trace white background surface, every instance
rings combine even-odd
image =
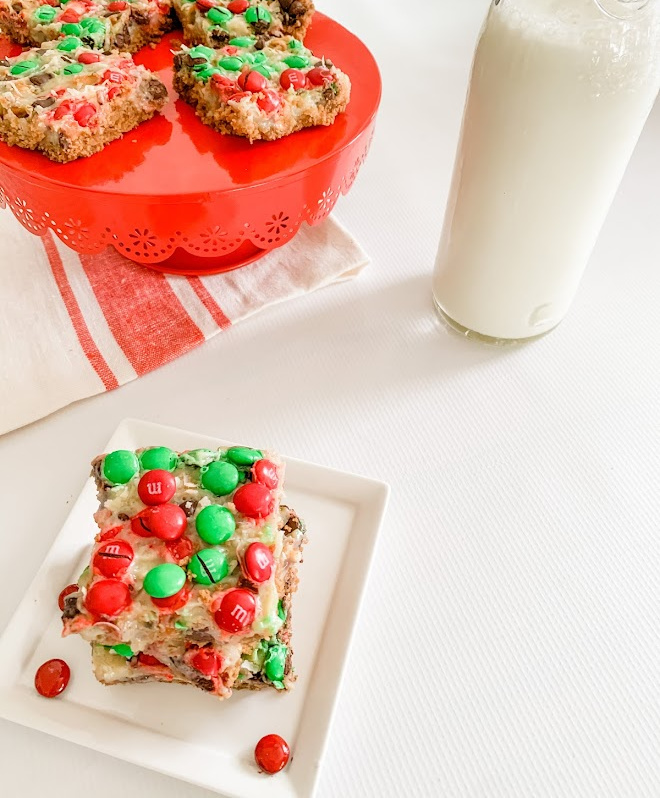
[[[322,775],[320,798],[430,796],[574,796],[656,798],[660,793],[660,534],[660,354],[657,298],[660,294],[660,107],[652,115],[606,225],[570,318],[548,338],[522,349],[496,352],[457,338],[438,327],[431,310],[430,277],[451,170],[472,49],[488,0],[421,0],[408,4],[386,0],[319,0],[319,6],[364,38],[381,63],[386,91],[373,151],[350,196],[339,203],[337,214],[372,255],[373,264],[359,280],[268,311],[175,362],[113,393],[91,399],[0,440],[2,542],[0,624],[3,628],[40,563],[88,473],[88,462],[123,416],[139,417],[232,439],[273,446],[290,455],[389,480],[393,492]],[[1,785],[5,794],[60,798],[91,789],[96,798],[202,798],[200,790],[3,722],[0,726]],[[405,54],[399,50],[404,22]]]

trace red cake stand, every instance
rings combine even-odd
[[[166,36],[155,49],[144,48],[135,59],[159,75],[170,91],[171,100],[163,112],[95,155],[61,166],[39,154],[0,143],[0,207],[9,207],[25,229],[40,236],[51,230],[68,246],[79,252],[97,252],[111,245],[129,259],[163,272],[191,274],[217,273],[241,267],[293,238],[303,222],[315,225],[327,217],[340,195],[349,191],[368,152],[381,95],[381,79],[373,56],[361,41],[333,20],[317,12],[305,41],[312,51],[326,56],[352,77],[352,98],[347,110],[330,126],[305,130],[275,142],[250,142],[238,137],[220,135],[201,123],[189,106],[179,99],[172,88],[172,51],[180,44],[180,31]],[[7,40],[0,42],[0,56],[10,53]]]

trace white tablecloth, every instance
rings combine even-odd
[[[379,127],[370,158],[350,195],[336,211],[370,253],[373,264],[359,280],[269,310],[154,373],[0,439],[1,524],[2,533],[0,629],[4,627],[87,477],[87,460],[125,416],[139,417],[232,439],[267,440],[287,454],[379,477],[394,487],[322,774],[320,798],[512,797],[655,798],[660,794],[660,533],[660,357],[658,303],[660,292],[660,108],[656,108],[615,202],[570,318],[548,338],[525,348],[503,351],[481,348],[440,329],[431,311],[430,276],[447,191],[472,50],[487,0],[319,0],[319,6],[363,37],[380,61],[386,88]],[[92,789],[96,798],[202,798],[204,791],[7,723],[0,723],[2,794],[63,798]],[[415,618],[406,611],[414,602],[420,607]]]

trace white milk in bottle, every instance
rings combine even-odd
[[[494,0],[476,51],[454,175],[434,277],[434,303],[445,320],[465,334],[500,341],[534,338],[554,328],[566,314],[633,150],[660,87],[660,0]]]

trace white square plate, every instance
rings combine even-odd
[[[39,572],[0,640],[0,716],[16,722],[236,798],[262,795],[266,778],[270,798],[306,798],[313,795],[352,634],[389,493],[387,484],[297,460],[286,459],[285,499],[307,523],[309,539],[300,573],[300,586],[293,603],[294,661],[299,678],[292,693],[280,695],[273,691],[237,692],[224,703],[184,685],[152,684],[105,687],[95,681],[91,671],[89,645],[77,637],[62,639],[57,597],[62,587],[76,579],[86,563],[95,528],[92,516],[98,505],[91,479],[85,486]],[[209,437],[136,420],[124,420],[110,440],[105,451],[164,444],[176,450],[227,445]],[[288,769],[273,778],[259,773],[253,762],[253,748],[262,735],[275,732],[289,741],[294,755]],[[53,701],[39,696],[32,685],[35,671],[42,662],[54,657],[66,659],[73,673],[68,689]]]

